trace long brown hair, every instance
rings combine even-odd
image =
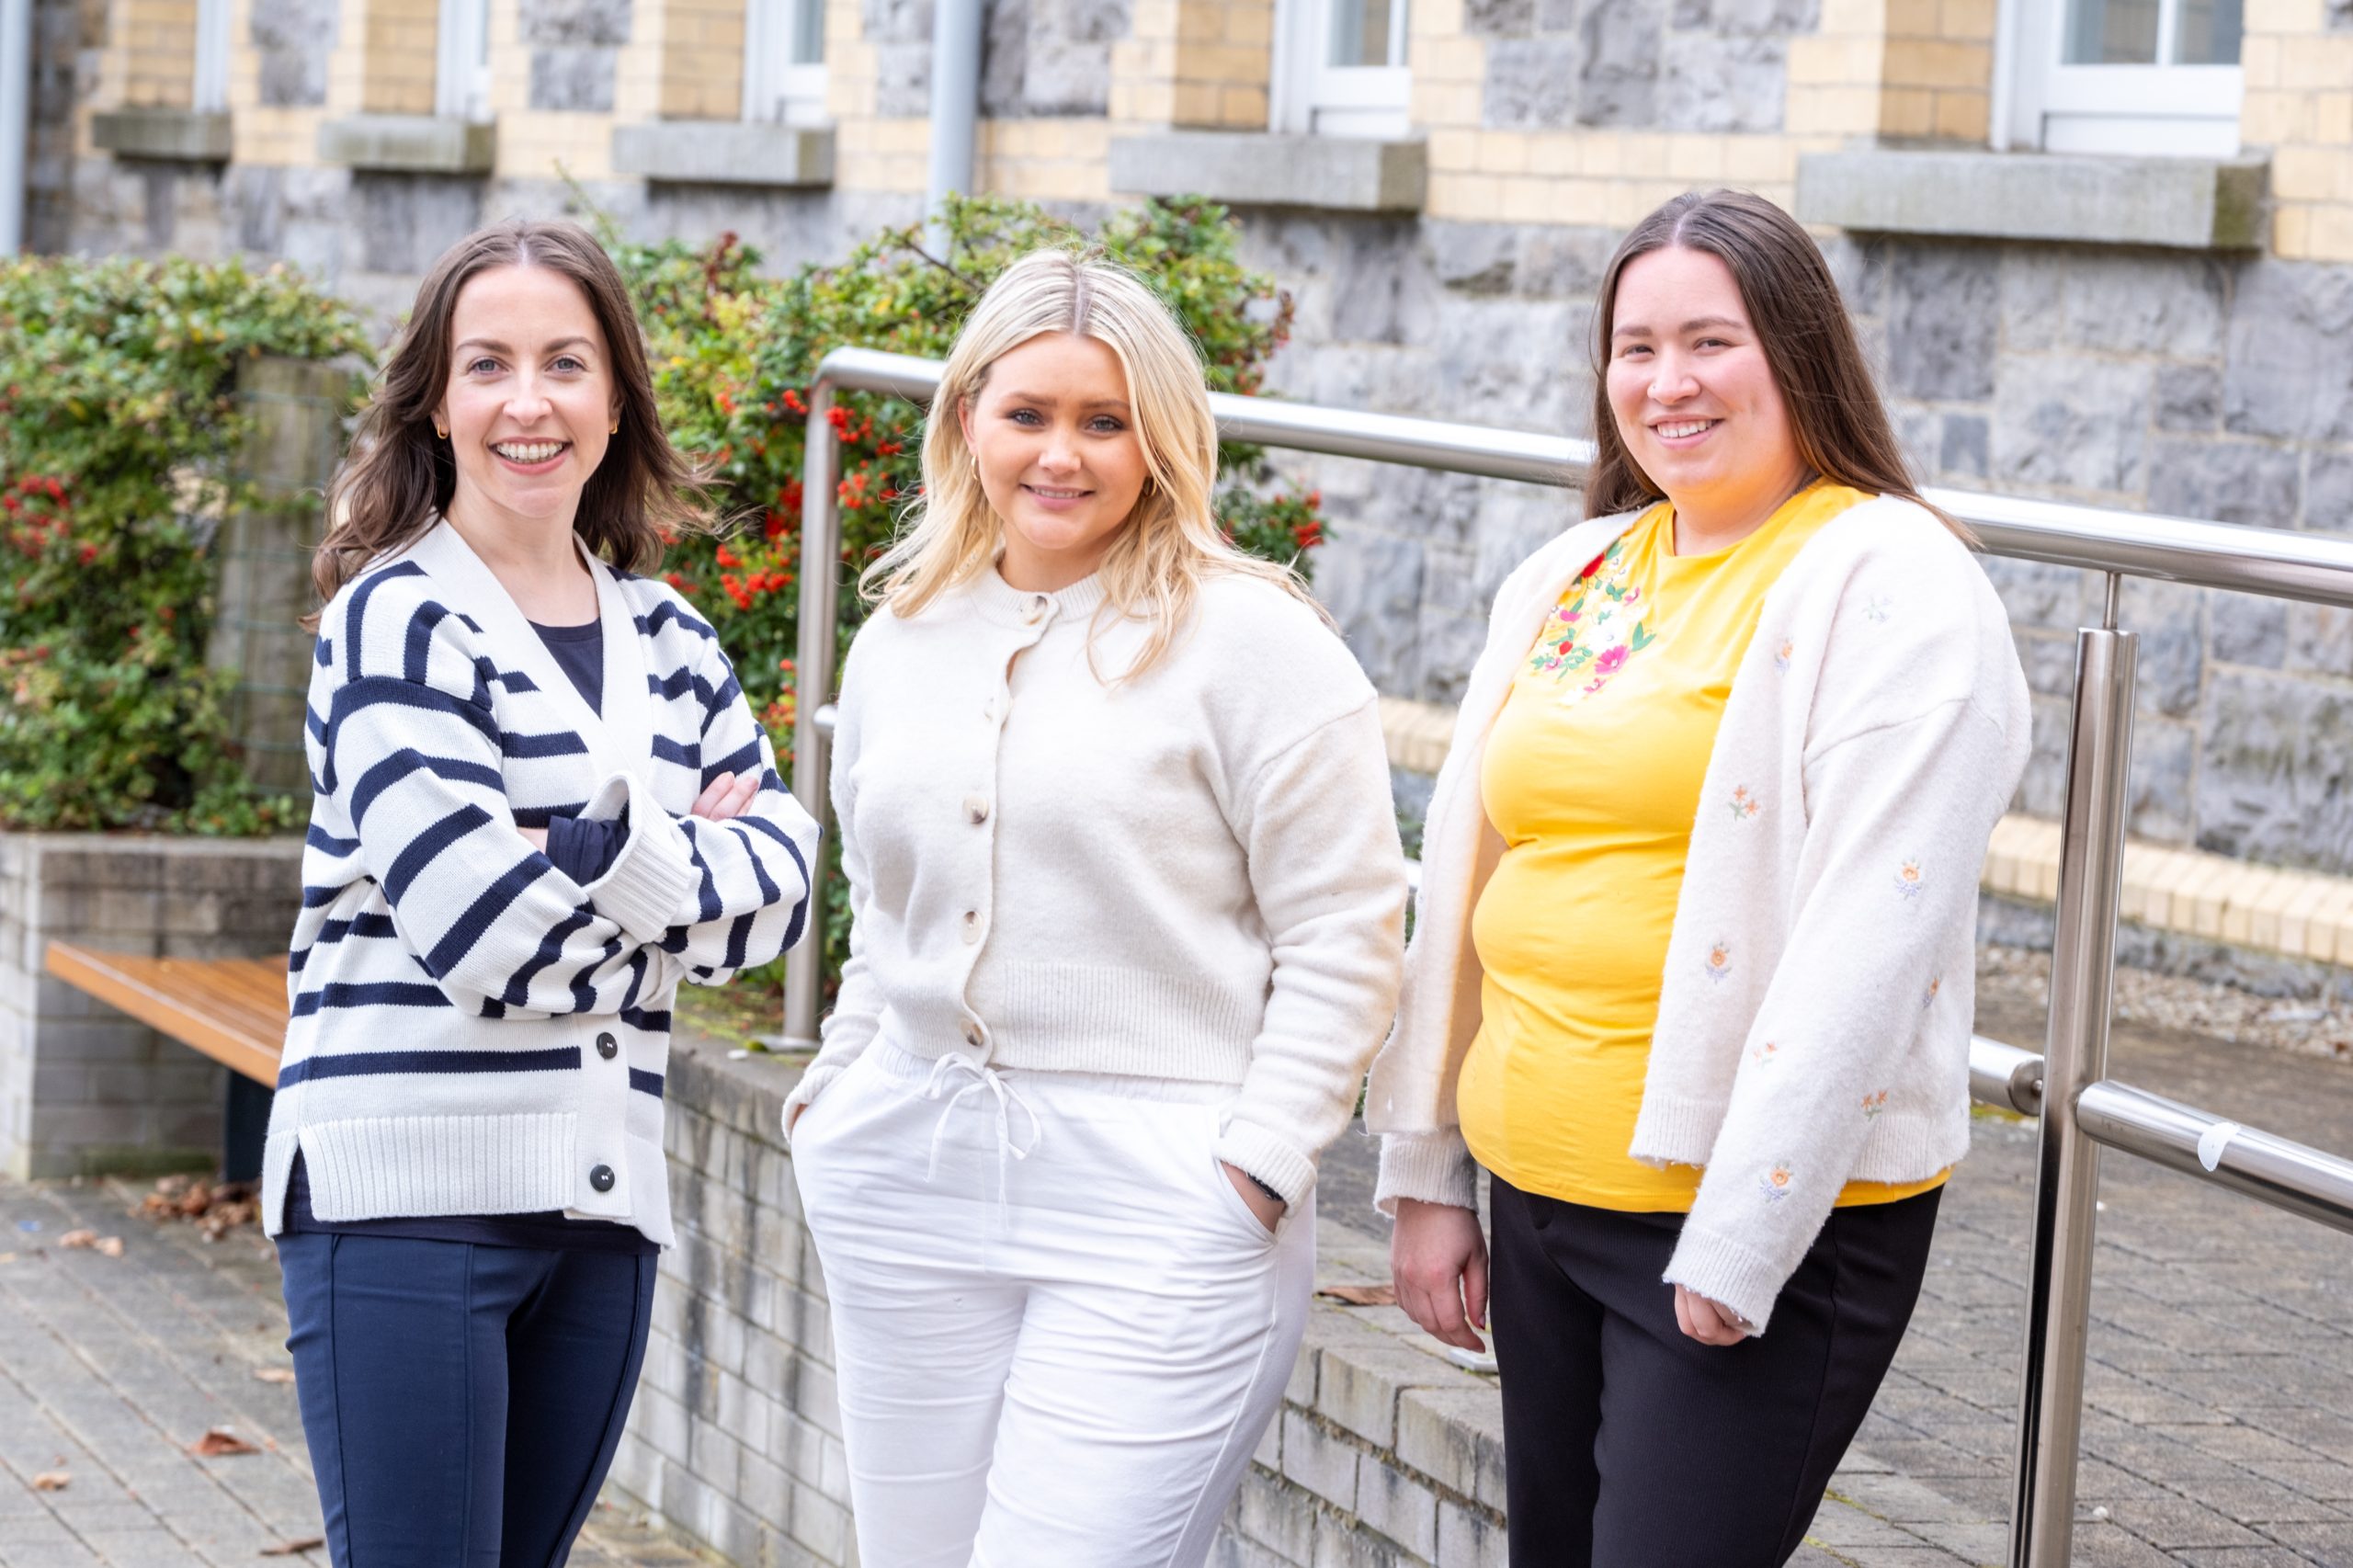
[[[709,527],[699,492],[701,476],[669,442],[660,422],[639,325],[619,270],[593,235],[574,222],[517,219],[472,233],[441,256],[420,286],[413,312],[360,421],[350,454],[327,488],[328,531],[313,562],[313,580],[324,601],[377,557],[400,549],[427,531],[453,495],[458,472],[450,445],[435,434],[432,415],[446,394],[450,369],[452,320],[458,297],[468,280],[490,267],[544,266],[572,280],[584,293],[608,347],[620,426],[584,490],[574,529],[590,551],[622,571],[643,572],[658,564],[665,538]]]
[[[1720,189],[1677,195],[1642,220],[1621,241],[1603,274],[1595,316],[1592,348],[1596,385],[1593,425],[1597,453],[1583,487],[1586,517],[1603,517],[1650,505],[1665,494],[1631,456],[1618,429],[1608,391],[1608,353],[1614,329],[1615,298],[1623,271],[1636,257],[1677,246],[1716,256],[1731,271],[1784,405],[1799,457],[1815,475],[1858,491],[1896,496],[1926,506],[1967,540],[1965,528],[1921,498],[1828,265],[1810,234],[1781,209],[1752,193]]]

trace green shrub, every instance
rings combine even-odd
[[[256,798],[244,788],[222,709],[229,678],[205,669],[214,574],[205,552],[212,520],[245,499],[229,460],[248,423],[236,397],[236,366],[265,354],[320,359],[366,352],[365,339],[349,311],[281,268],[256,275],[240,264],[40,258],[0,263],[0,551],[11,579],[0,605],[0,827],[89,830],[125,827],[244,835],[301,826],[308,802]]]
[[[1292,305],[1269,277],[1246,270],[1234,256],[1238,227],[1221,208],[1202,202],[1152,202],[1114,212],[1092,236],[1019,201],[951,199],[940,213],[949,240],[942,256],[927,252],[920,228],[887,229],[835,266],[806,267],[784,281],[760,277],[756,255],[727,235],[713,246],[609,244],[630,282],[646,330],[665,420],[675,441],[710,465],[719,508],[734,525],[724,538],[679,540],[666,564],[667,576],[713,623],[782,758],[789,758],[794,723],[801,506],[808,390],[823,356],[844,345],[944,358],[980,293],[1014,260],[1037,247],[1095,243],[1154,285],[1200,347],[1213,391],[1256,393],[1267,359],[1289,337]],[[843,649],[865,615],[855,573],[885,547],[920,481],[921,411],[904,403],[876,395],[839,395],[830,416],[839,437],[842,591],[839,618]],[[1219,517],[1241,547],[1306,570],[1324,532],[1315,494],[1270,494],[1260,452],[1231,446],[1223,450]],[[826,972],[836,973],[847,921],[841,880],[833,878]]]

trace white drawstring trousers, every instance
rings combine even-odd
[[[1089,1074],[998,1071],[961,1057],[925,1061],[879,1039],[801,1114],[791,1137],[796,1180],[830,1296],[836,1380],[861,1568],[1199,1568],[1281,1396],[1305,1329],[1314,1263],[1312,1194],[1268,1233],[1234,1190],[1212,1153],[1228,1086]]]

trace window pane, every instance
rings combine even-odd
[[[816,64],[824,62],[824,0],[789,0],[792,13],[792,35],[790,59],[794,64]]]
[[[2156,64],[2160,0],[2070,0],[2063,59],[2067,64]]]
[[[2182,64],[2209,64],[2237,65],[2240,62],[2240,45],[2244,29],[2242,0],[2181,0],[2177,28],[2173,62]]]
[[[1340,67],[1404,65],[1402,52],[1392,58],[1392,40],[1403,29],[1393,25],[1402,19],[1405,0],[1329,0],[1331,10],[1329,64]]]

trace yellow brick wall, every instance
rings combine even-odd
[[[2326,32],[2323,0],[2247,0],[2242,62],[2245,92],[2240,131],[2243,146],[2269,150],[2274,211],[2273,249],[2281,258],[2353,263],[2353,34]]]
[[[185,109],[192,106],[197,12],[196,0],[117,0],[114,37],[122,40],[121,89],[119,101],[124,107]]]
[[[1997,0],[1885,0],[1885,40],[1882,57],[1878,132],[1882,138],[1984,143],[1988,133]]]
[[[334,116],[365,113],[430,115],[435,109],[438,6],[436,0],[343,0],[337,42],[328,64],[327,108]],[[241,118],[251,99],[233,98],[233,108]]]

